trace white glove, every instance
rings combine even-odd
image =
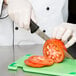
[[[57,27],[55,28],[52,35],[52,38],[61,39],[65,44],[66,48],[67,48],[73,45],[76,41],[76,25],[74,24],[66,23],[61,24],[59,27]],[[68,40],[69,38],[69,42]]]
[[[1,15],[2,10],[3,0],[0,0],[0,17]]]
[[[36,22],[35,19],[35,18],[34,14],[33,9],[29,1],[27,0],[7,0],[8,6],[8,13],[10,17],[15,23],[21,27],[25,28],[27,31],[29,29],[30,19],[31,19],[35,22]]]

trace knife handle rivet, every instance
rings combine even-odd
[[[43,30],[44,34],[46,31],[47,30]]]
[[[15,26],[15,30],[18,30],[20,28],[16,27]]]
[[[49,11],[50,9],[51,8],[47,7],[46,10]]]

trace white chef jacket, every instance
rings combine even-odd
[[[37,23],[40,27],[40,28],[42,31],[45,30],[45,34],[47,34],[51,39],[51,35],[52,33],[54,28],[60,25],[61,23],[66,22],[67,22],[68,16],[68,0],[30,0],[31,3],[33,7],[36,17]],[[13,40],[14,40],[14,44],[17,45],[27,45],[31,44],[29,45],[34,44],[43,44],[45,41],[36,34],[35,33],[33,34],[30,33],[30,31],[26,31],[25,29],[21,28],[17,25],[16,26],[15,22],[13,26],[13,23],[9,16],[3,19],[0,19],[0,46],[3,45],[1,46],[6,46],[6,45],[8,46],[13,44]],[[7,14],[8,16],[7,10],[7,6],[4,6],[3,9],[2,13],[2,17],[6,16]],[[14,26],[14,30],[13,27]]]

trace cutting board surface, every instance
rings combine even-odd
[[[24,60],[28,58],[28,57],[32,55],[28,54],[24,56],[16,61],[9,65],[8,64],[8,69],[11,70],[17,70],[18,68],[22,68],[23,71],[26,72],[24,71],[36,73],[48,74],[52,75],[65,76],[76,76],[76,60],[68,59],[66,57],[62,63],[56,63],[51,66],[39,68],[36,68],[30,67],[24,64]]]

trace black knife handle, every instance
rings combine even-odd
[[[39,27],[34,21],[30,20],[30,32],[32,33],[36,32],[39,28]]]

